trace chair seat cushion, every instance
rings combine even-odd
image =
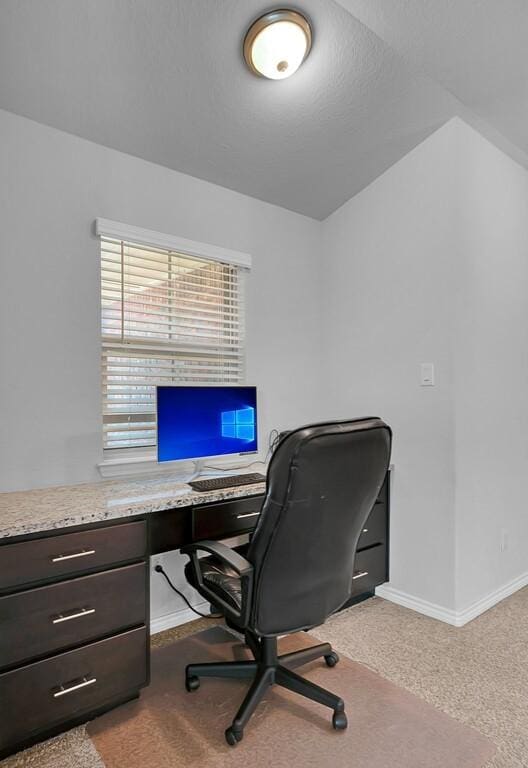
[[[241,582],[240,576],[232,568],[213,556],[200,558],[199,562],[203,580],[209,589],[214,592],[227,603],[236,609],[240,611],[242,603]],[[190,561],[185,567],[185,574],[187,581],[199,591],[194,575],[194,571]]]

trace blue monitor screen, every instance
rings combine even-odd
[[[207,457],[257,451],[257,415],[256,388],[247,386],[161,386],[157,388],[157,442],[159,462]]]

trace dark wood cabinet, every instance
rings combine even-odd
[[[352,583],[352,596],[369,594],[378,586],[387,580],[386,553],[386,545],[380,543],[356,553],[354,572]]]
[[[149,598],[148,535],[146,519],[85,527],[70,532],[60,531],[0,545],[0,758],[34,742],[91,717],[107,708],[138,695],[139,689],[148,682],[149,656]]]
[[[2,716],[0,720],[0,745],[15,744],[62,723],[123,698],[128,694],[133,696],[147,681],[146,651],[148,647],[145,626],[14,670],[0,675],[0,700],[2,704]]]
[[[387,509],[386,504],[379,499],[374,506],[361,535],[358,544],[358,551],[381,543],[385,543],[387,538]]]
[[[136,564],[36,588],[10,595],[0,597],[0,669],[71,647],[145,623],[147,597],[145,587],[147,575],[147,563],[141,562]]]
[[[193,541],[199,541],[213,538],[228,537],[250,532],[255,528],[264,499],[264,494],[241,499],[193,507],[193,518],[192,533]]]
[[[147,551],[146,521],[137,521],[116,526],[94,527],[71,533],[60,533],[17,543],[9,544],[0,547],[0,591],[11,590],[31,583],[61,578],[81,572],[98,569],[117,563],[121,563],[146,557]]]
[[[373,595],[376,587],[389,580],[389,529],[390,517],[389,513],[390,501],[390,472],[388,472],[382,487],[358,542],[354,566],[354,574],[351,589],[351,598],[343,607],[348,607]]]
[[[193,541],[224,538],[253,531],[258,520],[264,498],[262,494],[200,504],[198,494],[188,505],[114,521],[44,532],[0,541],[0,759],[28,745],[90,719],[100,713],[138,695],[140,688],[149,682],[149,556],[173,550]],[[376,586],[388,580],[389,514],[389,473],[358,542],[349,605],[371,596]]]

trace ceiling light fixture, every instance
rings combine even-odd
[[[244,57],[249,68],[254,74],[275,80],[284,79],[295,73],[308,55],[311,47],[312,35],[311,26],[307,19],[297,11],[285,9],[279,9],[268,13],[256,20],[249,29],[246,35],[243,47]]]

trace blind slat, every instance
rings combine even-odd
[[[174,320],[171,315],[146,312],[135,311],[125,315],[124,322],[129,325],[135,323],[141,326],[146,325],[164,325],[170,328],[175,328],[194,329],[225,334],[233,333],[232,329],[238,327],[238,321],[229,321],[231,320],[217,321],[211,320],[212,325],[204,325],[204,320],[200,318],[201,322],[193,322],[190,320],[183,324]],[[103,308],[102,313],[102,318],[104,324],[117,321],[121,322],[122,318],[120,310]],[[108,311],[116,313],[116,316],[109,316]],[[157,319],[142,319],[147,317]]]
[[[147,305],[141,293],[128,293],[125,289],[124,298],[128,304],[138,304],[142,306],[154,307],[160,309],[174,309],[174,299],[169,296],[161,296],[154,301],[150,301]],[[206,309],[201,306],[192,308],[192,313],[187,316],[194,317],[197,315],[211,315],[215,317],[238,313],[242,302],[239,301],[231,306],[226,302],[222,305],[220,309]],[[101,293],[101,298],[106,302],[113,304],[120,302],[122,294],[120,285],[119,287],[110,289],[103,287]],[[190,311],[181,306],[180,310],[184,318],[186,312]],[[108,293],[116,294],[110,297]],[[150,298],[153,298],[151,294]]]
[[[187,320],[203,322],[236,324],[241,325],[240,318],[241,313],[240,307],[234,308],[226,308],[226,312],[204,310],[200,307],[194,307],[190,308],[178,305],[178,316],[183,320]],[[170,314],[174,315],[174,305],[166,304],[159,304],[157,305],[148,305],[148,314],[159,314],[163,316]],[[110,301],[102,296],[102,310],[109,311],[120,312],[120,303],[115,300]],[[133,301],[129,302],[125,294],[125,302],[130,308],[131,314],[142,314],[142,311],[134,309],[134,307],[146,305]]]
[[[101,270],[120,275],[122,264],[124,268],[125,276],[135,275],[151,279],[156,282],[169,282],[173,279],[177,282],[185,277],[187,285],[203,286],[205,284],[219,288],[230,283],[237,284],[241,276],[235,267],[229,267],[218,264],[199,267],[191,262],[185,265],[169,260],[153,262],[146,259],[140,259],[130,258],[125,254],[122,261],[120,254],[108,258],[103,255],[101,261]]]
[[[178,301],[187,302],[197,302],[199,306],[203,305],[207,305],[216,304],[223,308],[229,299],[238,303],[239,288],[235,289],[225,288],[219,293],[214,294],[204,288],[200,289],[179,287],[176,289],[168,285],[164,286],[159,285],[145,287],[145,281],[131,282],[126,279],[124,283],[119,279],[105,277],[102,279],[103,287],[107,286],[107,290],[111,290],[110,286],[113,285],[119,286],[119,293],[122,285],[124,288],[124,292],[132,295],[137,296],[139,292],[132,289],[140,289],[142,298],[147,295],[151,298],[161,298],[166,301],[169,293],[174,298],[177,291]],[[157,293],[161,291],[165,293]]]
[[[103,341],[103,348],[108,352],[110,357],[120,356],[134,359],[138,358],[155,359],[165,358],[170,359],[192,359],[199,360],[212,359],[219,360],[223,358],[236,359],[243,359],[241,352],[242,348],[233,346],[224,349],[216,345],[198,347],[180,342],[169,344],[165,341],[147,339],[122,342],[117,338],[106,336]]]
[[[197,294],[206,292],[213,297],[220,298],[228,294],[236,295],[238,291],[238,281],[231,280],[217,281],[204,279],[200,280],[190,280],[187,274],[173,274],[172,278],[168,276],[164,279],[160,279],[159,274],[151,274],[149,270],[134,269],[125,265],[124,269],[125,277],[125,285],[145,291],[149,289],[156,290]],[[103,281],[110,283],[121,283],[121,265],[110,266],[102,266]]]

